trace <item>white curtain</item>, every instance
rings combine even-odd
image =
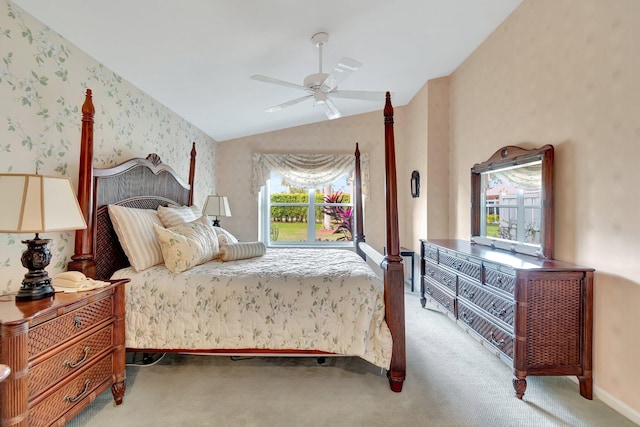
[[[542,179],[541,175],[542,171],[542,166],[540,163],[531,165],[495,172],[495,174],[503,183],[511,183],[514,187],[526,190],[539,190],[542,185]]]
[[[355,156],[351,154],[269,154],[255,153],[253,157],[253,167],[252,190],[256,196],[269,178],[272,171],[277,173],[289,185],[305,188],[312,188],[329,184],[344,174],[351,174],[355,169]],[[368,195],[369,175],[369,155],[365,153],[360,156],[361,164],[361,179],[363,195]]]

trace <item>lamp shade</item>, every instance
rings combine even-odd
[[[0,210],[0,232],[11,233],[37,233],[55,231],[85,229],[86,224],[83,214],[80,208],[71,182],[69,178],[27,174],[0,174],[0,199],[4,207]]]
[[[209,195],[205,203],[203,211],[203,215],[221,217],[230,217],[231,214],[227,198],[226,196],[213,195]]]

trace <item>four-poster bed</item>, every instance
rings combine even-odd
[[[97,279],[136,276],[127,287],[127,349],[131,351],[158,352],[192,352],[217,354],[322,355],[335,354],[356,355],[387,369],[391,390],[401,392],[405,374],[404,286],[402,260],[399,246],[393,123],[393,110],[388,92],[384,111],[385,141],[387,254],[381,263],[384,279],[384,290],[374,284],[376,277],[363,260],[372,249],[364,242],[359,150],[356,145],[356,190],[357,234],[355,238],[358,253],[363,259],[349,260],[348,271],[337,272],[327,280],[327,272],[315,273],[298,277],[297,273],[276,273],[285,281],[275,286],[290,286],[290,282],[296,282],[298,297],[307,288],[317,290],[318,274],[332,284],[321,291],[326,295],[339,293],[344,286],[350,299],[340,297],[352,305],[345,312],[363,312],[349,324],[367,323],[360,329],[351,331],[350,341],[359,343],[327,348],[322,339],[311,335],[305,325],[299,328],[305,339],[276,337],[273,330],[258,330],[256,315],[262,319],[281,318],[285,329],[294,323],[304,325],[308,319],[290,318],[297,311],[308,311],[305,307],[271,300],[247,309],[246,295],[238,295],[237,287],[224,298],[220,296],[225,290],[194,284],[202,270],[212,267],[217,281],[225,282],[227,290],[239,281],[238,272],[256,268],[254,262],[275,263],[276,253],[285,254],[287,261],[295,257],[294,251],[305,249],[268,249],[264,257],[228,262],[210,261],[174,276],[160,264],[138,272],[132,268],[110,218],[110,205],[140,210],[154,210],[161,206],[192,206],[196,153],[194,142],[191,152],[188,184],[184,183],[174,171],[153,154],[145,159],[136,158],[107,169],[92,168],[94,111],[91,90],[87,90],[83,111],[78,197],[88,228],[76,232],[74,254],[68,268]],[[189,335],[189,343],[132,329],[134,324],[169,315],[164,330],[176,328],[177,318],[194,311],[198,317],[204,309],[203,301],[215,305],[215,309],[208,308],[212,317],[224,309],[224,319],[239,317],[226,304],[233,299],[242,300],[242,316],[248,317],[254,332],[247,347],[235,341],[229,345],[229,337],[220,338],[216,334],[227,329],[241,330],[235,335],[242,336],[245,325],[225,324],[215,317],[209,319],[206,330],[181,330],[181,335]],[[185,296],[194,291],[191,310],[170,311],[169,304],[157,306],[148,318],[138,316],[157,300],[141,296],[142,289],[158,282],[149,272],[162,269],[162,277],[180,277]],[[358,292],[348,290],[346,276],[359,276]],[[271,297],[274,293],[285,300],[288,296],[286,288],[276,288],[265,291]],[[259,280],[257,285],[242,285],[246,294],[264,285]],[[333,319],[319,321],[343,330],[345,325],[332,323]],[[319,306],[316,293],[304,297]],[[156,294],[170,291],[176,284],[172,282]],[[332,251],[351,254],[342,250],[308,250],[328,254]],[[264,312],[266,306],[275,310],[287,307],[284,312]],[[326,303],[334,309],[339,304],[327,299]],[[260,339],[271,339],[275,343],[273,347]],[[376,307],[366,308],[367,301],[373,301]],[[314,312],[313,316],[331,316],[326,313]],[[360,290],[370,288],[371,296]],[[326,329],[324,336],[334,332]],[[340,341],[340,337],[333,337],[332,341]]]

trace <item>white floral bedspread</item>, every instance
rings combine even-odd
[[[353,251],[334,249],[269,249],[264,257],[228,262],[212,261],[175,275],[161,265],[139,272],[129,268],[116,272],[112,278],[132,278],[126,286],[126,346],[130,348],[169,349],[286,349],[317,350],[360,357],[387,370],[390,364],[392,343],[391,334],[384,320],[383,284],[366,263]]]

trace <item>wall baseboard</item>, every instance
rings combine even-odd
[[[612,395],[603,389],[594,385],[593,390],[594,398],[597,398],[617,412],[624,416],[636,424],[640,425],[640,413],[636,410]],[[580,384],[575,376],[567,376],[570,380],[577,384]]]

